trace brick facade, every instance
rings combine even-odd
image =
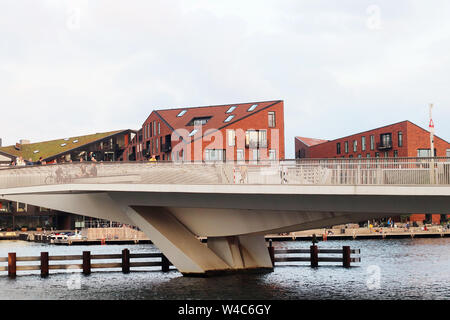
[[[409,121],[403,121],[398,123],[393,124],[341,138],[312,145],[302,142],[301,139],[295,138],[295,152],[296,158],[345,158],[401,157],[418,157],[418,150],[430,150],[430,132]],[[437,157],[445,157],[449,154],[450,148],[450,143],[434,135],[434,145]],[[427,219],[425,214],[411,214],[410,221],[425,221]],[[431,219],[432,223],[440,223],[441,215],[437,214],[432,214]],[[390,134],[391,136],[390,143],[382,143],[381,135]],[[309,138],[301,138],[304,140]]]
[[[223,150],[226,161],[238,159],[238,150],[242,152],[245,160],[253,160],[253,153],[258,152],[258,160],[269,159],[269,150],[273,151],[275,159],[284,159],[285,155],[284,136],[284,101],[270,101],[256,103],[234,104],[219,106],[154,110],[145,121],[137,136],[133,139],[127,149],[125,157],[131,161],[135,160],[140,161],[144,160],[150,155],[154,154],[159,161],[174,161],[183,159],[185,161],[205,161],[205,149]],[[257,152],[246,144],[246,134],[248,130],[266,131],[266,146],[259,147]],[[194,126],[187,125],[191,119],[202,117],[209,118],[208,125]],[[228,143],[228,133],[231,129],[234,133],[234,145]],[[231,114],[237,116],[227,124],[224,120]],[[188,134],[195,129],[199,131],[190,138]],[[253,112],[247,111],[254,104],[258,105]],[[269,113],[275,118],[269,126]],[[182,110],[187,110],[185,115],[178,117]],[[233,106],[237,107],[230,113],[226,112]],[[161,150],[161,144],[167,147]]]

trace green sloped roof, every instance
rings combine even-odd
[[[102,133],[98,133],[84,136],[70,137],[66,142],[65,138],[61,139],[21,145],[21,150],[16,150],[14,146],[0,147],[0,151],[17,157],[21,156],[27,161],[30,157],[33,161],[37,161],[41,157],[45,159],[52,157],[61,153],[67,152],[71,150],[116,134],[127,130],[117,130],[119,131],[114,131]],[[40,151],[38,153],[34,153],[35,149]],[[65,147],[60,145],[66,143]],[[74,143],[75,139],[79,142]]]

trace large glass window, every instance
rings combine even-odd
[[[266,148],[267,146],[267,131],[265,130],[260,130],[259,133],[259,140],[258,138],[259,143],[260,144],[258,144],[260,148]]]
[[[342,144],[338,143],[336,145],[337,151],[336,149],[338,155],[339,154],[341,153],[341,145]]]
[[[430,149],[417,149],[417,157],[431,157],[431,154]],[[436,149],[434,149],[434,156],[436,156]]]
[[[401,131],[399,131],[398,134],[398,147],[402,147],[403,145],[403,136]]]
[[[371,135],[370,138],[370,150],[374,150],[375,143],[375,139],[374,135]]]
[[[221,161],[225,160],[225,150],[221,149],[206,149],[205,152],[205,161]]]
[[[349,151],[348,141],[345,141],[344,145],[345,151],[345,153],[348,153]]]
[[[361,147],[362,151],[365,151],[366,149],[366,137],[364,136],[362,136],[361,140],[362,144],[361,142]]]
[[[353,143],[353,152],[357,152],[357,140],[354,140]]]

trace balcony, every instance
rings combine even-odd
[[[377,150],[388,150],[392,149],[393,146],[392,141],[385,141],[377,143]]]

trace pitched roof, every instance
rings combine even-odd
[[[237,122],[249,116],[278,103],[282,102],[282,100],[273,100],[275,101],[253,102],[211,106],[189,107],[170,109],[165,109],[155,110],[155,113],[174,131],[181,129],[185,129],[191,133],[195,126],[188,124],[195,118],[210,117],[207,122],[202,127],[203,137],[206,130],[213,129],[219,130],[227,126]],[[194,140],[202,137],[202,136],[200,132],[193,134]],[[253,110],[249,111],[250,107],[257,105]],[[180,113],[186,109],[186,113]],[[232,107],[236,107],[231,110],[229,109]],[[225,122],[228,117],[229,121]]]
[[[2,152],[17,157],[22,156],[25,160],[30,158],[34,161],[36,161],[41,157],[47,159],[80,147],[122,132],[126,131],[128,130],[118,130],[109,132],[92,134],[90,135],[67,138],[28,144],[21,144],[21,150],[18,150],[13,146],[0,147],[0,152]],[[38,149],[40,152],[35,153]]]
[[[328,140],[318,139],[313,138],[301,137],[296,136],[295,138],[299,140],[304,143],[304,144],[308,146],[312,146],[326,142],[328,142]]]

